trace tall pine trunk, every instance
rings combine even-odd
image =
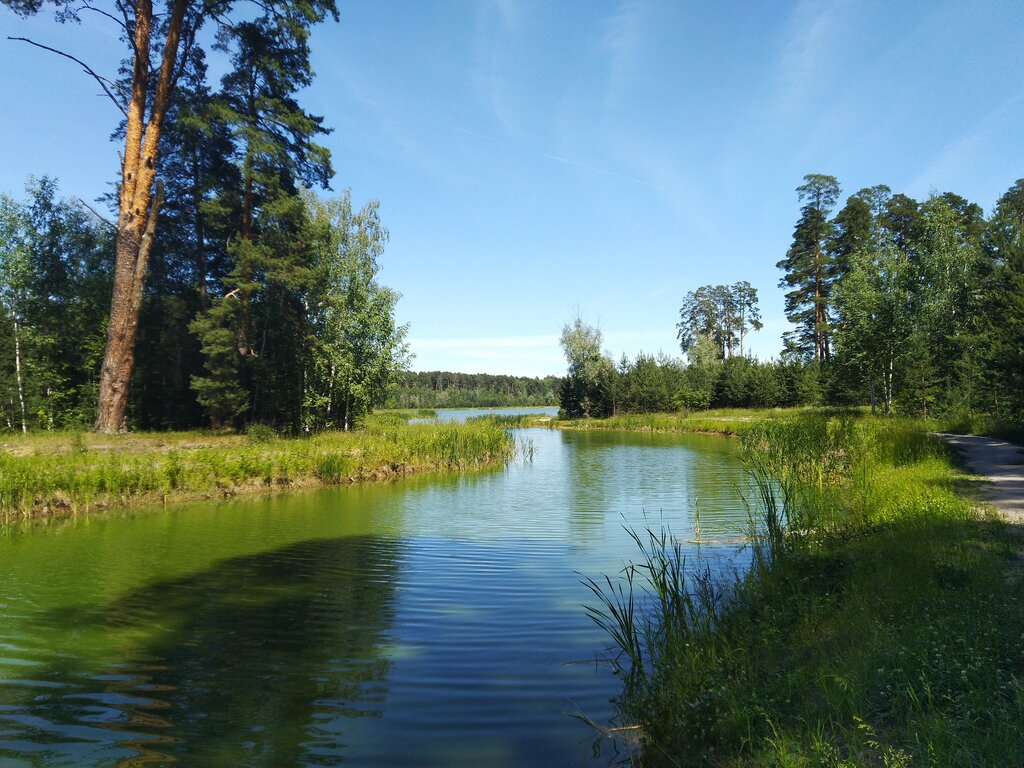
[[[202,183],[199,164],[198,148],[193,147],[192,160],[193,189],[192,190],[194,210],[194,226],[196,239],[197,275],[197,285],[201,308],[206,312],[210,307],[207,284],[207,257],[205,247],[205,221],[202,211]]]
[[[134,361],[135,344],[146,272],[163,192],[158,185],[154,195],[157,152],[162,122],[169,100],[181,31],[187,0],[175,0],[171,10],[163,53],[148,121],[146,115],[149,60],[152,26],[154,19],[152,0],[137,0],[134,32],[131,99],[127,113],[125,147],[119,203],[118,228],[112,297],[104,359],[102,363],[95,430],[101,433],[118,433],[126,428],[127,402]]]

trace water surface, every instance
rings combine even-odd
[[[691,537],[693,505],[699,505],[703,537],[728,538],[744,528],[747,516],[735,490],[744,479],[732,442],[715,437],[523,430],[536,447],[533,462],[462,477],[422,477],[306,493],[177,506],[140,513],[104,516],[10,534],[0,540],[0,766],[397,766],[592,765],[593,730],[570,715],[574,711],[607,722],[618,683],[603,664],[594,663],[607,641],[585,616],[582,605],[592,600],[579,578],[617,572],[635,550],[623,526],[665,521],[684,538]]]
[[[510,416],[533,415],[552,417],[557,415],[559,408],[555,406],[522,406],[520,407],[504,407],[477,409],[455,408],[439,409],[435,411],[435,417],[428,419],[413,419],[413,421],[452,421],[463,422],[468,418],[487,415],[502,416]]]

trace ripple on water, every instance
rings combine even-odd
[[[580,710],[600,723],[609,720],[618,682],[597,659],[606,641],[581,608],[593,599],[580,578],[616,572],[636,552],[625,527],[668,524],[685,539],[693,530],[692,508],[700,500],[702,534],[736,535],[747,515],[733,491],[744,475],[725,440],[534,431],[535,459],[498,472],[348,488],[308,494],[175,508],[130,520],[107,519],[0,541],[5,578],[0,593],[0,763],[55,766],[180,765],[211,767],[244,765],[567,765],[588,763],[594,733],[568,714]],[[732,547],[702,548],[732,555]]]

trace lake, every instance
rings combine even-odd
[[[736,488],[746,483],[735,443],[719,437],[531,430],[516,433],[534,444],[533,461],[517,461],[504,469],[461,476],[418,476],[390,482],[101,515],[9,533],[0,540],[0,760],[2,766],[306,766],[560,766],[606,764],[591,750],[598,735],[573,712],[607,723],[620,684],[600,658],[608,641],[586,616],[582,605],[595,603],[580,577],[617,573],[636,550],[624,527],[669,524],[680,539],[693,539],[693,510],[699,507],[701,537],[728,541],[745,531],[747,515]],[[701,547],[729,559],[735,544]]]

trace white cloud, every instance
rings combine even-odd
[[[943,191],[956,187],[958,181],[984,158],[993,156],[991,144],[999,132],[1007,128],[1014,117],[1022,97],[1014,96],[981,117],[969,129],[938,152],[927,165],[906,188],[914,193],[923,196],[933,189]]]
[[[621,106],[620,102],[623,95],[629,93],[632,83],[638,76],[639,53],[642,46],[642,42],[645,8],[638,0],[626,0],[608,20],[605,26],[602,44],[608,58],[608,71],[605,95],[605,109],[613,110]]]
[[[799,99],[809,92],[816,91],[815,86],[822,78],[824,65],[828,58],[837,26],[840,3],[824,3],[817,0],[804,0],[797,5],[791,18],[790,31],[785,43],[780,62],[782,84],[790,96]]]
[[[535,376],[558,375],[563,372],[565,364],[557,336],[549,334],[494,337],[427,338],[410,338],[410,347],[416,356],[413,362],[414,369],[422,371],[443,370],[470,373],[481,373]]]

